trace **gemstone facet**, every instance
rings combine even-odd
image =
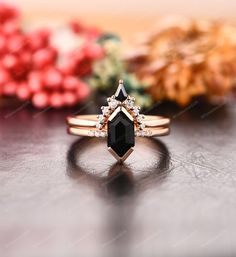
[[[121,158],[133,147],[135,143],[134,123],[133,119],[132,121],[125,112],[125,111],[121,108],[117,109],[116,114],[112,119],[108,121],[108,147],[109,147],[116,153],[119,158]]]

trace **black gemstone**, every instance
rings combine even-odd
[[[116,91],[115,95],[115,99],[122,102],[123,101],[128,97],[126,96],[128,96],[124,87],[123,83],[120,83]]]
[[[117,113],[117,114],[112,120],[108,122],[108,147],[111,147],[116,154],[120,157],[123,157],[128,150],[132,147],[133,147],[135,142],[134,129],[134,122],[129,119],[124,112],[121,111]]]

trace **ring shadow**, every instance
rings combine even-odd
[[[80,138],[71,145],[67,153],[67,172],[68,176],[74,179],[79,180],[79,178],[83,177],[83,181],[85,181],[106,192],[108,192],[110,197],[117,198],[124,196],[130,195],[133,191],[148,183],[149,179],[154,183],[160,183],[167,175],[170,170],[170,157],[168,149],[164,143],[159,140],[155,139],[145,139],[147,140],[151,140],[154,144],[160,158],[156,159],[152,167],[142,172],[146,175],[136,176],[134,170],[130,166],[123,163],[117,162],[107,168],[108,167],[103,167],[108,171],[105,177],[95,173],[91,172],[85,168],[79,165],[78,156],[90,145],[92,146],[97,139],[85,138]]]
[[[133,219],[137,206],[138,192],[145,188],[145,187],[150,188],[151,183],[157,185],[163,182],[163,181],[171,170],[170,165],[170,157],[169,152],[165,144],[158,140],[152,139],[145,139],[147,140],[151,140],[154,144],[159,156],[148,173],[144,171],[145,175],[136,177],[135,171],[127,164],[118,162],[111,165],[108,168],[107,176],[101,177],[100,174],[94,174],[79,165],[77,157],[83,152],[85,147],[90,147],[90,141],[92,146],[96,140],[92,140],[89,138],[82,138],[72,144],[67,154],[67,161],[68,165],[67,170],[67,174],[74,179],[80,181],[80,177],[84,179],[81,181],[92,184],[108,201],[108,207],[104,213],[104,220],[106,220],[105,237],[102,249],[106,249],[102,256],[112,256],[117,257],[121,256],[126,257],[130,256],[132,241],[136,234],[134,228]],[[110,243],[114,237],[115,239],[114,243]]]

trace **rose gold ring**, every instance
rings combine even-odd
[[[134,105],[135,99],[126,93],[122,80],[120,80],[119,85],[115,94],[107,99],[108,106],[101,106],[102,114],[98,115],[80,115],[67,117],[68,131],[69,134],[80,136],[99,137],[107,137],[108,149],[118,161],[124,161],[133,150],[135,142],[135,136],[150,137],[163,136],[169,134],[170,130],[169,127],[170,119],[159,116],[139,114],[140,108]]]
[[[96,127],[96,126],[98,123],[99,116],[97,115],[79,115],[75,116],[71,116],[67,117],[67,121],[68,125],[72,126],[91,127]],[[147,115],[143,115],[143,122],[147,128],[148,127],[165,126],[169,125],[170,121],[170,119],[159,116]]]

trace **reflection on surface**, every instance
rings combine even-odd
[[[164,144],[158,140],[142,139],[137,141],[137,153],[130,156],[125,163],[114,163],[114,159],[107,151],[104,140],[84,138],[73,143],[68,151],[67,158],[68,165],[67,170],[67,174],[80,183],[86,183],[91,186],[108,201],[110,208],[104,211],[104,219],[106,226],[102,247],[103,256],[121,256],[125,257],[130,256],[132,251],[131,246],[132,237],[136,234],[133,223],[133,219],[139,195],[145,187],[155,186],[162,182],[167,175],[170,169],[169,165],[170,159],[168,150]]]
[[[150,179],[157,181],[165,176],[169,170],[169,163],[170,159],[168,150],[164,144],[158,140],[142,139],[138,141],[139,148],[134,151],[138,151],[136,155],[131,155],[125,163],[114,163],[114,159],[107,151],[104,140],[86,138],[82,138],[71,145],[67,155],[67,161],[68,163],[67,172],[70,177],[76,179],[82,176],[86,177],[82,180],[88,183],[96,183],[98,187],[104,188],[104,185],[108,191],[115,196],[122,196],[131,193],[134,188],[142,185],[142,181],[146,181]]]
[[[115,163],[111,168],[108,174],[107,184],[106,182],[108,193],[111,193],[114,197],[118,197],[124,195],[130,195],[133,191],[134,188],[133,177],[132,171],[125,164],[119,163]]]
[[[161,159],[165,154],[165,150],[153,140],[138,139],[134,151],[126,161],[125,166],[117,167],[119,176],[115,176],[116,171],[109,173],[115,161],[108,152],[104,141],[96,139],[75,143],[74,164],[66,159],[67,150],[75,139],[65,133],[65,121],[66,111],[46,111],[41,113],[23,109],[14,112],[16,109],[0,110],[1,164],[1,231],[0,236],[2,256],[16,256],[33,257],[37,251],[39,257],[50,253],[50,257],[69,256],[123,257],[132,256],[169,256],[173,257],[186,256],[219,256],[232,256],[236,252],[235,213],[235,198],[236,192],[234,183],[236,162],[235,153],[236,140],[235,135],[236,122],[235,115],[235,106],[201,109],[199,104],[192,109],[181,113],[179,109],[173,109],[169,115],[158,109],[161,115],[172,116],[176,115],[172,123],[172,134],[163,140],[172,148],[171,161],[168,166],[168,158]],[[204,162],[195,159],[204,156]],[[65,171],[68,167],[68,172],[65,177]],[[4,117],[12,112],[12,116]],[[205,113],[209,114],[201,118]]]

